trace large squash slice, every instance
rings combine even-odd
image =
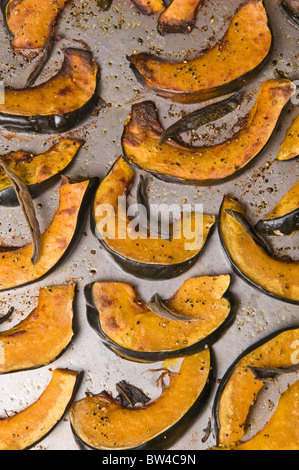
[[[258,222],[256,229],[260,232],[269,235],[289,235],[299,230],[299,181],[282,199],[265,219]]]
[[[242,451],[254,450],[271,451],[292,451],[299,450],[299,434],[298,421],[299,399],[299,381],[297,381],[292,385],[282,394],[277,408],[274,414],[266,425],[263,430],[250,440],[233,448],[233,450]]]
[[[0,126],[10,130],[25,132],[44,133],[65,132],[77,126],[91,114],[98,100],[98,86],[99,72],[98,67],[90,52],[82,50],[69,48],[64,51],[64,62],[59,72],[51,79],[33,88],[15,89],[6,88],[5,93],[5,103],[0,105]]]
[[[10,170],[19,177],[24,184],[27,185],[33,198],[37,196],[54,184],[59,180],[61,174],[67,169],[74,159],[83,142],[77,139],[66,138],[59,141],[44,153],[36,156],[30,153],[21,151],[12,152],[0,158],[4,161]],[[14,189],[4,170],[0,171],[0,199],[1,205],[13,206],[18,204],[18,200]],[[1,168],[1,160],[0,162],[0,170]]]
[[[280,161],[288,161],[295,158],[299,156],[299,114],[294,120],[291,125],[287,131],[284,139],[280,147],[277,159]]]
[[[29,449],[46,437],[63,417],[68,407],[72,400],[76,385],[78,376],[77,372],[66,370],[56,369],[53,373],[52,378],[46,389],[36,402],[16,415],[6,418],[0,420],[0,450],[12,451]]]
[[[259,237],[255,235],[254,228],[246,221],[246,210],[244,206],[236,201],[225,197],[221,208],[219,229],[223,246],[236,272],[248,282],[268,295],[283,301],[295,304],[299,304],[299,262],[284,258],[281,259],[276,256],[261,243],[259,243]]]
[[[119,211],[119,198],[127,198],[129,192],[135,178],[135,174],[123,158],[119,158],[107,176],[101,183],[96,194],[93,207],[91,224],[93,232],[103,245],[126,271],[132,273],[136,276],[142,278],[165,279],[178,276],[189,269],[196,262],[204,247],[215,223],[215,216],[203,215],[203,222],[200,214],[191,213],[189,219],[193,235],[188,238],[188,232],[186,232],[183,217],[173,224],[173,233],[177,234],[170,241],[160,237],[154,238],[150,232],[141,228],[139,234],[131,233],[130,228],[131,219],[126,214]],[[194,232],[200,224],[200,229],[198,233]],[[111,209],[109,214],[107,206]],[[111,216],[111,223],[108,222]]]
[[[94,396],[90,395],[86,398],[72,405],[70,411],[71,425],[77,440],[82,447],[100,450],[126,450],[130,449],[147,450],[166,449],[183,434],[194,421],[209,395],[212,375],[210,351],[206,350],[202,352],[184,359],[179,372],[170,374],[170,385],[163,390],[162,394],[157,400],[139,408],[124,408],[119,402],[106,392]]]
[[[187,280],[171,299],[165,302],[166,307],[172,311],[174,315],[167,318],[157,314],[139,300],[133,288],[128,284],[98,282],[86,287],[85,293],[88,304],[87,311],[89,323],[99,335],[103,342],[121,355],[138,362],[155,362],[172,358],[185,356],[199,352],[207,346],[211,346],[231,324],[234,318],[229,301],[224,296],[230,286],[230,276],[196,278]],[[184,322],[181,317],[185,318]]]
[[[190,33],[194,27],[196,20],[198,11],[204,0],[173,0],[166,10],[160,15],[158,22],[158,32],[162,35],[173,33]]]
[[[282,111],[296,89],[289,80],[271,80],[266,82],[261,87],[256,102],[249,115],[246,125],[230,139],[218,145],[207,147],[193,147],[179,143],[174,140],[159,144],[163,130],[159,121],[157,110],[154,104],[150,101],[143,102],[133,105],[131,113],[125,127],[122,139],[122,143],[124,155],[130,162],[164,180],[176,182],[182,181],[194,182],[198,184],[208,184],[220,182],[235,175],[244,168],[262,151],[272,135]]]
[[[141,84],[162,97],[183,103],[190,103],[202,101],[233,92],[239,89],[257,74],[264,66],[270,55],[272,47],[272,35],[269,28],[267,14],[262,1],[251,0],[241,7],[232,20],[227,32],[221,41],[211,49],[203,51],[196,59],[183,62],[171,62],[147,53],[142,53],[128,57],[134,73]]]
[[[41,236],[41,254],[39,260],[35,266],[31,263],[32,249],[31,243],[21,248],[7,247],[1,247],[0,256],[0,291],[6,290],[28,284],[39,280],[47,275],[61,263],[69,253],[78,237],[80,237],[86,210],[89,205],[91,197],[97,178],[76,183],[70,183],[68,179],[63,176],[64,180],[60,188],[60,199],[59,206],[49,227]]]
[[[1,7],[6,25],[12,37],[12,46],[16,49],[43,49],[46,45],[47,41],[55,36],[57,21],[60,14],[69,0],[1,0]]]
[[[225,375],[218,389],[214,405],[214,416],[217,434],[217,445],[223,446],[236,444],[243,438],[246,421],[251,406],[255,403],[258,394],[264,386],[264,382],[256,379],[253,368],[287,368],[293,366],[295,362],[294,354],[299,340],[299,329],[296,328],[276,333],[255,345],[244,353],[229,369]]]
[[[11,329],[0,333],[0,374],[36,368],[47,365],[57,359],[64,351],[70,343],[73,337],[73,305],[75,294],[75,284],[66,286],[56,286],[40,289],[39,301],[37,306],[27,318]]]

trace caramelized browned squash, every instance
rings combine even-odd
[[[287,161],[295,158],[299,156],[299,114],[294,120],[291,125],[287,132],[279,150],[279,153],[277,159],[280,161]]]
[[[165,9],[163,0],[131,0],[132,2],[135,6],[142,14],[149,15],[153,15],[157,13],[160,13]]]
[[[202,214],[191,213],[189,217],[192,235],[185,230],[183,217],[174,223],[171,230],[174,235],[171,240],[153,236],[148,230],[141,227],[136,240],[135,233],[131,237],[132,230],[130,226],[131,218],[119,208],[119,198],[127,198],[134,181],[135,174],[129,165],[125,162],[123,158],[119,158],[116,162],[107,176],[100,184],[95,197],[92,216],[92,230],[103,245],[126,271],[142,278],[164,279],[175,277],[189,269],[197,260],[206,244],[208,238],[215,223],[215,216],[203,215],[203,224],[196,224]],[[107,215],[107,210],[102,210],[107,204],[114,212]],[[196,232],[197,226],[201,226],[198,233]]]
[[[163,132],[155,105],[150,101],[138,103],[132,107],[131,115],[126,123],[122,139],[123,152],[127,159],[138,167],[151,173],[161,179],[175,182],[182,181],[194,182],[198,184],[217,183],[231,177],[244,168],[262,151],[272,135],[282,111],[295,91],[294,85],[288,80],[270,80],[261,85],[256,102],[249,114],[246,125],[229,140],[214,146],[193,147],[180,143],[175,140],[170,140],[160,145],[159,141]]]
[[[63,417],[72,399],[75,389],[79,373],[68,370],[57,369],[53,371],[52,378],[49,384],[38,400],[27,408],[15,415],[0,420],[0,450],[12,451],[23,450],[27,450],[39,442],[50,433],[57,424]]]
[[[0,333],[0,374],[35,368],[47,365],[57,359],[67,347],[70,343],[73,337],[73,305],[75,294],[75,284],[65,286],[56,286],[44,288],[40,290],[38,305],[27,318],[11,329]]]
[[[196,20],[198,11],[200,7],[204,0],[173,0],[166,10],[160,15],[158,22],[158,32],[162,35],[173,33],[190,33],[194,27]]]
[[[120,354],[139,362],[155,362],[171,358],[193,354],[213,344],[229,326],[233,319],[230,302],[224,296],[230,286],[230,275],[213,277],[200,277],[186,280],[183,285],[169,300],[164,302],[166,308],[173,312],[173,315],[163,316],[163,312],[159,315],[148,306],[139,300],[132,286],[126,284],[111,282],[97,282],[89,286],[85,290],[88,306],[88,320],[105,344],[117,350]]]
[[[170,374],[170,385],[162,390],[162,394],[157,400],[141,407],[127,408],[121,406],[119,402],[106,392],[95,395],[90,394],[85,398],[73,404],[70,410],[70,420],[77,442],[85,449],[90,448],[100,450],[121,450],[136,449],[140,450],[163,449],[168,448],[192,424],[206,401],[211,386],[211,359],[209,349],[184,359],[179,372]]]
[[[287,368],[293,366],[295,362],[294,355],[295,349],[299,339],[299,328],[291,329],[276,333],[270,337],[254,346],[244,353],[232,366],[228,371],[219,387],[215,401],[214,410],[214,414],[217,430],[217,445],[223,446],[236,444],[243,438],[246,421],[250,408],[255,402],[258,394],[264,385],[264,381],[256,379],[254,372],[251,368]]]
[[[262,69],[270,56],[272,45],[272,35],[269,28],[267,14],[262,1],[251,0],[241,6],[232,20],[226,34],[221,41],[212,48],[204,51],[192,60],[181,62],[174,62],[146,53],[142,53],[128,57],[133,71],[141,84],[150,90],[165,98],[182,103],[192,103],[202,101],[233,92],[242,87]]]
[[[272,296],[286,302],[295,304],[299,304],[299,261],[294,261],[285,257],[281,259],[276,256],[268,250],[260,243],[254,232],[249,229],[250,225],[246,218],[246,209],[243,205],[236,201],[226,197],[223,202],[220,215],[220,233],[223,246],[236,272],[247,281],[268,295]]]
[[[43,49],[49,39],[55,36],[58,17],[65,6],[70,0],[1,0],[1,7],[7,27],[13,38],[11,43],[15,49]]]

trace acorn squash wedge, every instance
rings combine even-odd
[[[75,127],[88,118],[96,106],[98,98],[99,69],[90,52],[84,50],[69,48],[64,51],[64,62],[59,72],[49,80],[37,86],[31,88],[17,89],[5,88],[5,103],[0,105],[0,126],[9,130],[22,132],[45,133],[59,133],[66,132]]]
[[[165,9],[163,0],[131,0],[140,13],[150,16],[155,14],[160,13]]]
[[[173,312],[173,316],[163,315],[163,312],[159,315],[150,309],[149,305],[140,301],[133,288],[127,284],[111,282],[97,282],[85,287],[85,293],[87,304],[87,316],[90,324],[95,330],[104,343],[124,356],[138,362],[157,362],[171,358],[187,356],[198,352],[215,343],[231,324],[234,319],[230,302],[224,296],[230,285],[230,276],[226,276],[189,278],[180,289],[167,301],[162,303]]]
[[[268,295],[285,302],[299,305],[299,261],[295,261],[285,257],[281,258],[277,257],[273,253],[262,240],[254,228],[246,219],[246,208],[238,202],[225,196],[221,209],[219,221],[219,230],[222,244],[229,259],[236,273],[243,278],[249,283]]]
[[[299,156],[299,114],[293,121],[291,125],[287,131],[284,139],[280,147],[278,155],[277,160],[282,161],[288,161],[293,159]]]
[[[24,184],[28,186],[32,197],[34,198],[55,184],[59,179],[61,174],[67,170],[73,161],[83,143],[80,139],[62,138],[46,152],[36,156],[30,153],[22,151],[16,151],[0,157],[6,164],[12,172],[18,176]],[[1,171],[1,161],[0,163],[0,204],[6,206],[14,206],[19,204],[15,191],[11,183],[4,170]]]
[[[132,231],[130,218],[127,214],[126,208],[119,204],[120,198],[126,199],[135,179],[135,173],[121,156],[116,162],[106,177],[100,184],[96,193],[92,210],[91,223],[92,231],[106,249],[123,269],[139,278],[156,279],[167,279],[175,277],[187,271],[197,261],[205,246],[215,222],[215,216],[197,214],[193,212],[188,215],[191,229],[191,233],[185,230],[186,217],[173,223],[172,230],[174,235],[170,241],[158,236],[154,236],[149,230],[141,228],[137,234]]]
[[[267,235],[290,235],[299,230],[299,181],[282,199],[265,219],[258,222],[256,228],[258,231]]]
[[[159,17],[158,24],[158,31],[162,36],[167,34],[174,33],[190,33],[193,29],[195,25],[198,11],[202,4],[204,0],[173,0],[169,6],[166,9]]]
[[[62,11],[70,0],[1,0],[1,8],[6,26],[12,37],[12,45],[14,49],[43,49],[46,45],[47,41],[55,36],[56,28],[58,19]]]
[[[32,243],[20,248],[2,246],[0,250],[0,291],[3,291],[35,282],[43,278],[48,275],[61,264],[70,253],[76,242],[80,237],[87,209],[89,206],[91,197],[98,179],[96,178],[75,183],[71,183],[66,177],[62,177],[63,181],[60,187],[60,197],[59,206],[54,216],[51,224],[41,237],[41,254],[36,266],[31,263],[32,249]]]
[[[85,449],[110,450],[127,450],[131,449],[144,450],[156,450],[169,448],[190,426],[205,404],[210,392],[213,376],[210,350],[206,350],[184,359],[179,372],[170,374],[170,383],[168,387],[163,388],[162,395],[156,400],[141,407],[128,408],[121,406],[119,402],[106,392],[95,395],[90,394],[85,398],[73,404],[70,409],[70,419],[75,438],[81,447]]]
[[[257,379],[252,369],[257,368],[287,368],[292,366],[296,363],[294,355],[299,339],[299,327],[291,329],[288,329],[275,333],[269,337],[259,342],[245,352],[234,362],[225,375],[217,391],[213,408],[213,412],[217,441],[217,446],[230,446],[238,444],[243,437],[247,417],[251,406],[255,403],[258,394],[264,386],[264,381]]]
[[[296,381],[294,384],[290,385],[286,391],[281,395],[277,409],[265,427],[255,436],[250,440],[233,448],[233,450],[240,451],[256,450],[269,451],[292,451],[299,450],[298,410],[299,408],[299,381]]]
[[[226,34],[221,41],[212,48],[201,52],[196,59],[180,62],[174,62],[146,53],[141,53],[127,57],[138,81],[151,91],[165,98],[182,103],[191,103],[203,101],[234,92],[242,87],[262,70],[270,56],[272,48],[272,35],[269,27],[267,14],[262,1],[252,0],[241,6],[232,20]]]
[[[70,343],[73,337],[73,306],[75,294],[75,285],[46,287],[40,290],[38,305],[27,318],[9,330],[0,333],[0,374],[38,368],[49,364],[55,360],[63,353]]]
[[[0,422],[0,450],[13,451],[30,449],[37,444],[48,435],[63,417],[71,402],[75,391],[79,375],[78,373],[70,370],[57,369],[53,371],[52,378],[45,390],[35,403],[13,416],[1,419]]]
[[[202,147],[195,147],[172,140],[159,144],[163,130],[161,126],[155,104],[149,100],[133,105],[131,113],[125,125],[122,141],[123,152],[124,156],[129,162],[163,180],[170,182],[186,182],[198,184],[216,184],[234,176],[242,170],[263,150],[273,133],[283,109],[295,91],[295,87],[289,80],[271,80],[262,84],[256,102],[249,115],[245,126],[229,140],[218,145]]]

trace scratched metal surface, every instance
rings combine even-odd
[[[87,390],[97,393],[105,389],[115,393],[115,383],[124,379],[142,388],[153,397],[159,393],[155,386],[156,374],[142,372],[154,367],[123,361],[107,350],[87,324],[83,288],[88,282],[110,280],[127,282],[135,286],[141,298],[147,300],[156,292],[167,296],[175,292],[187,278],[202,275],[232,274],[231,291],[237,302],[236,322],[213,348],[217,359],[217,379],[221,378],[229,366],[244,349],[278,329],[293,325],[298,321],[298,306],[293,306],[267,297],[234,275],[221,246],[217,230],[213,235],[203,256],[189,272],[171,281],[149,282],[134,278],[121,270],[91,234],[87,219],[84,235],[70,258],[51,276],[27,288],[15,289],[0,297],[0,314],[5,314],[9,306],[14,305],[17,311],[10,324],[1,326],[2,331],[17,323],[32,310],[40,287],[59,284],[72,281],[78,284],[76,316],[76,334],[71,345],[62,357],[49,366],[40,369],[0,377],[0,417],[21,410],[35,401],[49,382],[52,369],[62,367],[84,372],[83,380],[77,392],[76,399],[82,398]],[[140,16],[128,0],[115,0],[109,12],[101,12],[96,1],[75,0],[65,11],[59,26],[59,34],[66,39],[60,41],[60,47],[71,44],[80,47],[83,41],[89,45],[101,68],[101,96],[107,105],[79,128],[72,131],[69,135],[84,137],[86,142],[70,171],[69,176],[98,176],[102,178],[121,152],[120,143],[124,122],[133,102],[151,99],[157,104],[163,125],[170,124],[180,116],[182,111],[193,111],[197,105],[184,106],[173,104],[146,91],[139,86],[130,70],[126,55],[134,52],[151,50],[169,58],[191,57],[194,52],[214,43],[223,36],[232,14],[241,2],[212,0],[205,3],[198,17],[196,28],[189,36],[173,35],[162,38],[156,33],[157,17]],[[149,197],[155,202],[203,203],[206,212],[217,215],[224,194],[233,195],[248,205],[250,215],[254,221],[265,215],[298,180],[298,162],[279,163],[275,161],[278,149],[287,128],[298,111],[294,105],[284,114],[269,146],[244,173],[231,182],[210,188],[197,188],[163,183],[151,178]],[[239,112],[240,117],[251,107],[260,84],[266,79],[272,78],[276,68],[283,70],[293,79],[298,69],[298,32],[281,13],[276,0],[265,0],[274,33],[275,47],[271,58],[264,70],[245,90],[247,99]],[[23,87],[34,63],[34,57],[14,56],[1,17],[0,24],[0,78],[8,85]],[[202,439],[210,417],[216,386],[203,412],[172,449],[202,450],[216,443],[212,434],[204,445]],[[0,239],[2,243],[23,244],[30,238],[19,209],[0,207]],[[59,136],[16,134],[0,131],[0,153],[21,149],[37,152],[49,147]],[[35,449],[60,450],[78,450],[71,432],[68,415]],[[56,186],[36,200],[42,230],[49,225],[58,202]],[[214,130],[208,127],[204,132],[204,142],[215,142],[231,134],[236,118],[235,113],[232,118],[221,121]],[[284,239],[273,239],[273,244],[280,250],[297,259],[298,235]],[[57,50],[40,80],[46,80],[58,69],[62,55]]]

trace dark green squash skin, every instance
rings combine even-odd
[[[278,218],[270,220],[262,220],[257,223],[256,227],[257,231],[263,234],[270,235],[276,235],[278,231],[282,235],[290,235],[294,232],[299,230],[299,208],[290,213]]]
[[[45,274],[41,277],[28,282],[24,284],[18,285],[12,288],[0,290],[1,293],[18,288],[28,286],[36,283],[46,278],[62,265],[69,257],[79,242],[81,238],[86,220],[86,215],[92,198],[96,187],[97,187],[99,181],[100,180],[96,177],[89,179],[89,184],[84,196],[79,212],[77,221],[77,225],[74,231],[73,237],[69,245],[64,253],[57,263]],[[5,246],[2,251],[11,251],[11,248]]]
[[[246,356],[252,352],[270,341],[281,334],[287,331],[298,329],[299,325],[291,327],[282,329],[274,333],[256,343],[252,346],[245,350],[233,363],[229,368],[225,374],[217,390],[214,401],[212,413],[213,418],[214,432],[216,439],[216,446],[219,446],[219,434],[220,430],[219,415],[219,410],[220,400],[224,390],[232,375],[238,363]]]
[[[220,209],[220,214],[218,220],[218,231],[221,243],[225,253],[232,266],[233,271],[249,285],[253,287],[270,297],[280,301],[286,303],[294,305],[299,305],[299,301],[292,300],[281,297],[278,296],[266,290],[257,284],[246,276],[244,274],[238,267],[234,262],[231,257],[224,242],[222,235],[221,226],[221,216],[223,204],[223,202]]]
[[[209,398],[216,380],[216,362],[213,350],[210,349],[211,357],[211,365],[209,377],[202,392],[194,404],[182,418],[169,429],[147,442],[135,448],[129,449],[128,450],[136,451],[139,450],[143,451],[166,450],[173,446],[194,423],[194,422],[204,410],[208,403]],[[92,448],[82,441],[76,433],[72,425],[71,428],[76,442],[81,450],[100,450],[98,449]],[[103,452],[110,452],[108,451],[100,451]]]
[[[196,354],[210,347],[217,342],[220,338],[234,322],[236,313],[234,308],[232,296],[226,296],[225,298],[230,301],[231,309],[227,318],[219,328],[207,337],[195,344],[186,348],[174,351],[144,352],[139,352],[122,347],[108,338],[102,329],[99,319],[99,312],[96,307],[94,302],[92,290],[95,283],[92,284],[86,285],[84,290],[87,307],[87,317],[89,325],[91,326],[98,335],[103,343],[112,351],[119,354],[126,359],[134,362],[149,363],[164,361],[170,359],[180,358]]]
[[[97,229],[94,212],[94,202],[91,209],[91,219],[90,223],[91,231],[105,249],[113,258],[120,267],[126,272],[138,278],[155,281],[156,280],[169,280],[178,277],[191,269],[191,268],[202,255],[207,244],[214,230],[214,225],[210,230],[205,245],[197,255],[189,260],[175,265],[155,265],[137,262],[126,258],[110,249],[102,238]]]

